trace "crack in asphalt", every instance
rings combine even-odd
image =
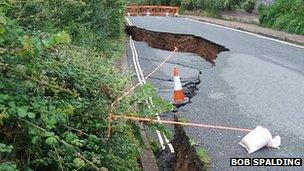
[[[202,69],[199,69],[199,68],[187,65],[177,62],[173,62],[169,61],[165,63],[168,63],[173,64],[181,66],[188,68],[200,70]],[[161,62],[161,60],[148,58],[142,57],[138,57],[144,60],[148,60],[152,61]],[[212,68],[211,66],[210,68],[206,68],[208,69]]]

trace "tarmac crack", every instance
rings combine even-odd
[[[188,65],[183,64],[179,62],[175,62],[167,61],[166,63],[174,64],[177,65],[188,68],[200,70],[199,68],[190,66]],[[148,58],[142,57],[140,57],[141,59],[146,60],[158,62],[163,62],[161,60]],[[208,67],[207,69],[209,69]]]

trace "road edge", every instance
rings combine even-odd
[[[273,31],[280,32],[291,36],[272,35],[265,32],[258,31],[254,29],[255,30],[250,30],[246,28],[238,26],[233,26],[233,24],[225,24],[215,21],[217,20],[227,22],[238,22],[242,24],[251,25],[253,24],[250,24],[237,21],[231,21],[219,19],[215,19],[207,17],[203,17],[190,15],[180,15],[181,18],[184,18],[191,19],[204,22],[221,26],[226,27],[237,30],[255,34],[266,37],[289,43],[299,46],[304,46],[304,39],[303,41],[299,41],[293,38],[290,37],[293,35],[294,35],[296,34],[291,34],[283,31],[277,30],[275,30]],[[273,29],[265,27],[258,26],[254,25],[256,27],[264,29],[269,29],[273,30]],[[297,36],[303,36],[301,35],[296,35]]]
[[[143,144],[141,149],[139,150],[140,160],[140,164],[143,171],[158,171],[159,169],[155,156],[150,146],[148,135],[145,128],[143,124],[139,123],[141,124],[136,124],[139,129],[140,135],[139,135],[142,139],[144,144]],[[124,49],[120,59],[118,59],[116,63],[116,67],[122,72],[128,69],[128,47],[127,38],[124,43]]]

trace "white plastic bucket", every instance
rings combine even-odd
[[[272,136],[268,129],[264,128],[261,126],[257,126],[257,127],[244,137],[239,144],[245,148],[248,152],[249,154],[254,152],[262,148],[268,144],[272,139]]]

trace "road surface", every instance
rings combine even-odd
[[[189,137],[193,138],[211,154],[212,160],[212,170],[237,170],[241,169],[248,170],[304,170],[304,167],[273,168],[267,167],[229,167],[230,157],[245,157],[250,158],[261,157],[265,158],[272,157],[304,157],[304,48],[238,31],[210,24],[183,18],[161,17],[128,17],[135,26],[155,31],[192,34],[224,46],[231,51],[220,53],[215,61],[215,67],[197,55],[188,53],[178,53],[148,81],[152,82],[158,89],[159,94],[170,102],[174,83],[165,80],[172,78],[172,67],[179,67],[182,78],[196,76],[200,70],[202,83],[198,86],[199,90],[191,103],[181,109],[181,115],[190,122],[238,127],[253,129],[259,125],[268,128],[273,136],[280,135],[282,139],[281,149],[272,149],[264,148],[250,155],[237,143],[247,134],[242,132],[197,128],[186,128]],[[151,71],[171,52],[150,48],[145,42],[134,42],[139,55],[139,62],[145,76]],[[131,58],[128,63],[132,66]]]

